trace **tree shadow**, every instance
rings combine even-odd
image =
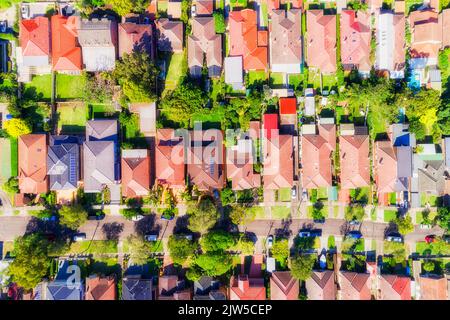
[[[113,223],[107,223],[102,226],[102,231],[104,234],[106,239],[109,240],[118,240],[121,233],[122,233],[124,225],[123,223],[111,222]]]
[[[284,219],[281,221],[282,225],[281,228],[276,229],[275,232],[275,236],[281,238],[288,238],[292,235],[292,231],[290,228],[290,227],[292,223],[292,219],[290,218],[286,219]]]
[[[189,219],[187,215],[183,215],[185,216],[178,217],[174,228],[174,233],[189,233],[188,224],[188,219]]]
[[[392,221],[390,221],[384,232],[384,235],[385,237],[392,233],[399,233],[397,224]]]
[[[134,228],[136,233],[143,235],[150,233],[157,233],[159,234],[160,229],[160,225],[155,225],[156,218],[155,214],[151,214],[146,216],[142,219],[136,222]]]

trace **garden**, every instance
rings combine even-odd
[[[58,122],[58,133],[69,134],[84,133],[87,119],[87,108],[84,102],[68,102],[66,103],[62,102],[57,104],[57,108],[56,110]]]
[[[83,97],[83,91],[85,87],[85,77],[81,75],[73,75],[61,74],[57,73],[56,76],[56,94],[55,92],[56,99],[61,100],[79,99]]]

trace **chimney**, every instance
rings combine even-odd
[[[239,275],[238,280],[238,286],[241,291],[244,292],[249,288],[249,280],[247,275]]]

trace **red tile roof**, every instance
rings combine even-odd
[[[254,173],[253,166],[256,162],[253,156],[253,141],[249,139],[250,140],[239,140],[237,145],[227,147],[226,169],[227,179],[232,181],[232,190],[242,190],[260,187],[260,180],[261,178],[259,174]]]
[[[344,271],[340,271],[340,282],[341,288],[342,300],[371,300],[370,281],[369,282],[370,276],[368,273],[360,273]]]
[[[288,271],[276,271],[278,272],[273,272],[270,281],[270,300],[298,300],[299,292],[299,281],[292,277],[291,273]]]
[[[270,139],[265,139],[263,142],[264,166],[264,172],[263,176],[264,188],[267,189],[276,190],[282,188],[289,188],[293,186],[293,161],[294,157],[293,152],[293,139],[292,135],[279,135],[278,132],[272,132]]]
[[[230,280],[230,300],[266,300],[266,289],[264,285],[264,278],[250,278],[246,275],[239,275],[238,277],[232,276]]]
[[[148,194],[150,182],[150,161],[147,150],[147,157],[126,157],[122,156],[121,164],[122,172],[122,195],[126,197],[133,197],[144,196]]]
[[[381,275],[380,282],[381,300],[411,300],[411,281],[410,277],[405,276],[389,275]]]
[[[153,34],[152,25],[148,24],[139,24],[128,22],[119,24],[118,28],[119,44],[119,57],[121,57],[126,53],[130,53],[137,49],[144,49],[153,58],[153,52],[152,43],[153,39],[152,34]]]
[[[29,134],[20,136],[18,140],[18,152],[19,184],[20,193],[25,193],[38,194],[48,192],[47,165],[46,167],[47,155],[47,143],[45,134]]]
[[[340,142],[339,146],[340,150],[340,163],[341,171],[340,175],[341,181],[341,189],[352,189],[364,187],[370,185],[370,170],[369,147],[369,137],[366,135],[350,135],[348,136],[340,136],[339,140]]]
[[[75,16],[66,17],[59,15],[55,15],[51,17],[52,41],[52,59],[53,69],[57,71],[82,71],[82,55],[81,48],[78,44],[77,37],[77,30],[79,27],[79,17]]]
[[[244,70],[266,70],[268,62],[267,32],[260,33],[257,29],[257,12],[251,9],[246,9],[239,11],[232,11],[229,15],[229,35],[230,47],[229,56],[243,56],[243,66]]]
[[[397,177],[397,157],[391,142],[390,140],[385,140],[383,141],[376,141],[374,145],[374,158],[373,162],[374,170],[375,181],[377,186],[377,193],[386,193],[395,192],[395,185]]]
[[[87,278],[86,283],[86,300],[116,300],[116,284],[114,276],[104,277],[95,276],[93,277]]]
[[[307,37],[307,62],[308,66],[318,68],[323,73],[332,73],[336,72],[336,15],[324,15],[324,10],[307,10],[307,28],[308,32]]]
[[[297,101],[295,97],[293,98],[280,98],[279,101],[280,113],[281,115],[288,114],[296,114],[297,108]]]
[[[50,24],[48,18],[44,17],[37,17],[37,18],[26,20],[22,20],[20,24],[20,31],[19,40],[22,51],[23,56],[41,56],[50,55]]]
[[[336,300],[336,294],[335,275],[334,271],[328,270],[318,270],[312,272],[310,279],[306,280],[306,287],[309,300]]]
[[[157,183],[162,184],[167,184],[171,187],[181,188],[185,186],[185,170],[183,141],[181,137],[175,137],[175,131],[172,129],[158,129],[156,137],[155,160],[155,175]]]
[[[278,114],[264,114],[263,117],[263,131],[265,136],[269,139],[271,138],[272,132],[274,130],[278,130]]]
[[[196,11],[197,15],[212,15],[213,13],[214,4],[213,0],[197,0],[195,1],[196,7]]]
[[[411,28],[411,58],[420,58],[424,57],[437,59],[441,48],[443,32],[442,25],[439,21],[439,13],[430,9],[428,10],[420,10],[412,11],[409,16],[409,21]]]

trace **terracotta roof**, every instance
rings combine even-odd
[[[148,153],[148,150],[142,149],[137,150],[123,150],[121,163],[122,173],[122,195],[126,197],[131,197],[144,196],[148,194],[150,182],[150,161]]]
[[[411,300],[411,281],[410,277],[405,276],[389,275],[381,275],[380,282],[381,300]]]
[[[419,281],[420,279],[420,286],[421,300],[447,300],[448,298],[447,283],[447,279],[443,276],[437,276],[432,275],[428,276],[420,276]]]
[[[406,46],[405,37],[405,18],[404,14],[395,14],[393,19],[394,27],[395,40],[394,57],[394,70],[402,70],[405,65],[405,58],[406,60],[405,53]]]
[[[184,289],[184,284],[180,286],[180,282],[177,275],[167,275],[159,277],[158,284],[158,300],[191,300],[192,294],[190,289]]]
[[[47,153],[47,143],[45,134],[27,134],[19,137],[18,142],[18,154],[19,186],[20,192],[25,193],[38,194],[48,192],[47,165],[46,167]]]
[[[263,117],[263,131],[266,138],[267,136],[267,139],[270,139],[272,134],[272,131],[277,132],[278,132],[278,114],[264,114]]]
[[[153,37],[153,32],[152,25],[148,24],[143,25],[129,22],[119,24],[118,28],[119,42],[119,57],[121,57],[126,53],[131,53],[136,50],[143,50],[147,52],[153,58],[153,43],[152,45]]]
[[[232,190],[241,190],[255,188],[259,187],[261,183],[260,180],[261,178],[259,174],[254,173],[253,164],[257,162],[253,158],[253,143],[251,139],[246,140],[239,140],[237,145],[231,146],[226,148],[227,156],[227,163],[226,169],[227,179],[232,181]]]
[[[292,277],[291,273],[288,271],[278,271],[272,273],[270,280],[270,290],[271,300],[298,300],[299,292],[299,281]]]
[[[340,153],[339,151],[340,159],[340,167],[341,189],[352,189],[364,187],[370,185],[370,170],[369,147],[369,139],[368,135],[351,135],[347,136],[339,136],[340,145],[339,143]]]
[[[76,16],[64,17],[60,15],[55,15],[51,17],[52,41],[52,59],[53,69],[57,71],[80,71],[82,68],[82,57],[81,48],[78,44],[77,37],[77,28],[79,28],[79,17]]]
[[[367,273],[360,273],[344,271],[340,271],[340,281],[342,297],[342,300],[371,300],[371,292],[369,287],[369,283],[370,275]]]
[[[307,60],[308,66],[318,68],[323,73],[332,73],[336,72],[336,15],[324,15],[324,10],[307,10],[307,28],[308,32],[307,41]]]
[[[336,146],[336,129],[334,124],[326,124],[322,125],[318,125],[319,134],[302,134],[302,157],[303,171],[301,176],[303,188],[310,189],[316,189],[322,187],[329,187],[332,185],[331,160],[331,155]]]
[[[280,98],[279,101],[280,113],[281,115],[288,114],[296,114],[297,108],[297,100],[294,96],[294,98]]]
[[[178,52],[178,53],[183,51],[183,45],[184,31],[183,22],[179,21],[172,21],[168,19],[165,18],[157,20],[156,24],[158,31],[158,48],[160,51],[173,52]]]
[[[450,32],[444,32],[444,30],[450,30],[450,8],[448,9],[442,10],[440,17],[441,21],[442,29],[442,46],[443,48],[448,47],[450,46]]]
[[[155,174],[157,183],[163,184],[167,184],[172,187],[185,187],[185,177],[184,154],[183,141],[181,137],[175,137],[175,130],[171,129],[158,129],[156,137],[155,160]]]
[[[266,300],[266,289],[264,285],[264,278],[250,278],[246,275],[239,275],[238,277],[232,276],[230,280],[230,300]]]
[[[206,131],[195,130],[190,132],[191,140],[190,149],[188,155],[188,162],[187,166],[188,174],[191,183],[197,186],[199,191],[205,191],[215,189],[222,189],[224,185],[224,161],[223,157],[224,149],[222,132],[219,130],[211,129]]]
[[[213,0],[197,0],[195,1],[196,7],[196,14],[199,15],[212,15],[213,13],[214,5]]]
[[[44,17],[35,17],[37,18],[26,20],[22,20],[20,23],[20,30],[19,41],[22,48],[22,52],[23,56],[41,56],[50,55],[50,24],[48,18]]]
[[[336,287],[334,281],[334,271],[328,270],[318,270],[312,272],[310,279],[306,280],[306,288],[309,301],[310,300],[336,300]]]
[[[340,16],[341,60],[344,67],[349,66],[355,66],[361,71],[369,72],[371,68],[370,55],[370,43],[371,39],[370,20],[370,15],[363,11],[343,10]]]
[[[378,193],[386,193],[395,192],[395,185],[397,177],[397,157],[394,149],[392,145],[390,140],[385,140],[381,141],[376,141],[374,144],[374,161],[373,161],[375,180],[376,184]]]
[[[86,300],[116,300],[116,284],[114,276],[104,277],[94,276],[86,279]]]
[[[263,143],[264,165],[264,169],[263,180],[265,189],[272,189],[289,188],[293,186],[293,177],[294,173],[293,168],[293,139],[292,135],[280,135],[277,133],[272,132],[270,139],[264,139]]]
[[[417,10],[410,13],[409,17],[409,21],[411,28],[411,58],[424,58],[424,57],[437,59],[442,43],[442,37],[443,31],[442,26],[439,22],[439,14],[430,9],[428,10]]]
[[[258,37],[257,22],[257,12],[251,9],[246,9],[239,11],[234,11],[230,12],[228,25],[229,25],[230,56],[243,56],[243,66],[244,70],[266,70],[268,62],[268,54],[267,41],[262,43],[258,43],[258,39],[261,42],[262,38],[261,33]]]

